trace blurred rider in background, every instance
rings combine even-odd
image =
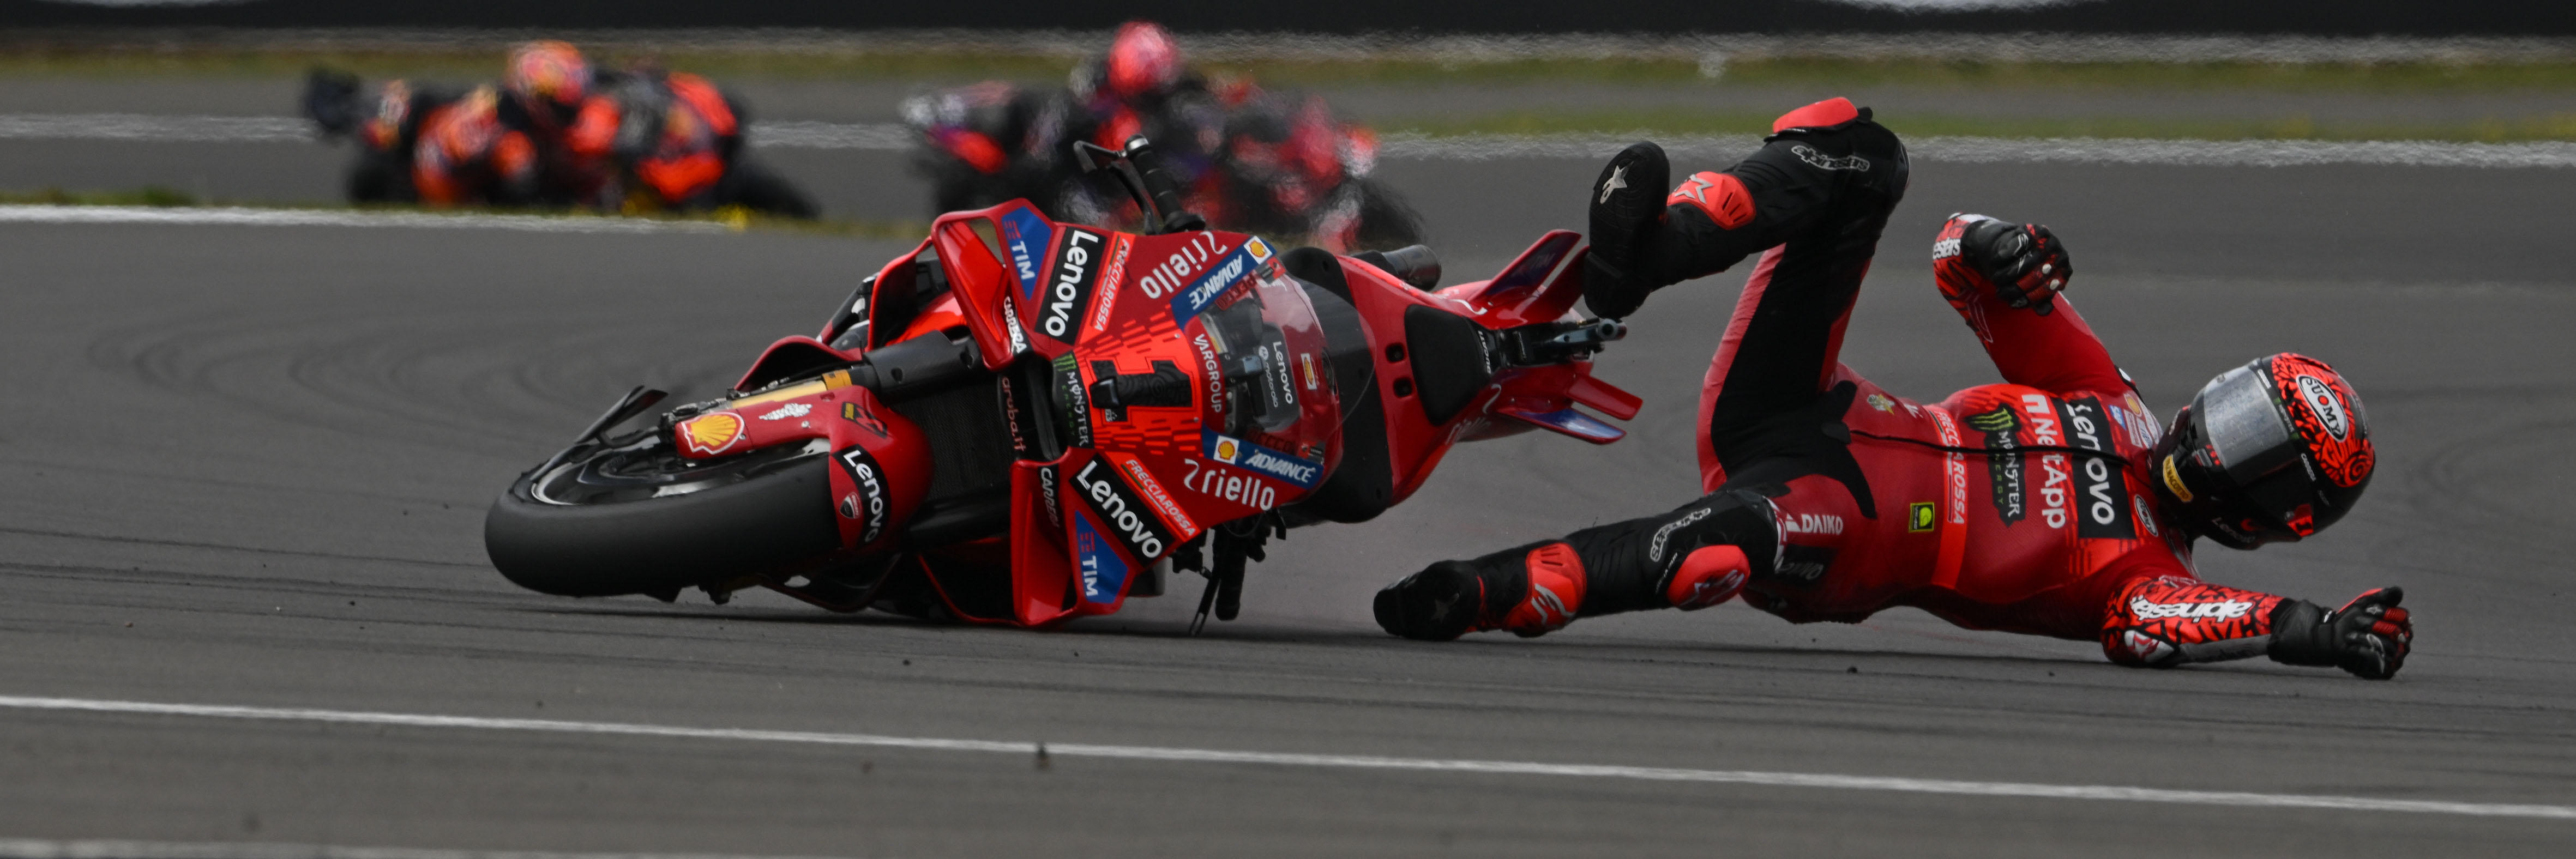
[[[2096,641],[2114,663],[2152,668],[2264,656],[2291,665],[2338,667],[2367,679],[2393,677],[2411,649],[2412,625],[2398,588],[2371,590],[2338,608],[2198,580],[2192,555],[2199,537],[2236,550],[2310,538],[2346,515],[2366,488],[2376,463],[2362,404],[2347,381],[2322,361],[2288,352],[2260,358],[2216,377],[2163,429],[2071,302],[2059,295],[2073,275],[2065,245],[2044,226],[1954,214],[1931,250],[1939,290],[1975,333],[2004,380],[1924,403],[1888,394],[1837,360],[1844,332],[1886,221],[1908,187],[1905,147],[1865,109],[1836,98],[1780,116],[1764,146],[1733,166],[1670,185],[1663,150],[1640,142],[1613,158],[1592,187],[1585,302],[1600,317],[1630,317],[1655,290],[1759,256],[1717,350],[1700,402],[1698,450],[1704,496],[1667,513],[1598,526],[1467,560],[1437,562],[1380,592],[1374,614],[1390,634],[1444,641],[1474,630],[1540,635],[1583,617],[1659,608],[1701,609],[1737,598],[1793,622],[1858,622],[1892,606],[1914,606],[1963,627]]]
[[[1068,139],[1086,139],[1105,148],[1121,149],[1129,138],[1142,134],[1150,139],[1185,187],[1208,170],[1210,158],[1220,149],[1228,101],[1210,88],[1208,78],[1191,68],[1169,31],[1150,21],[1130,21],[1119,27],[1108,50],[1079,64],[1071,74],[1068,87],[1081,115],[1069,118]],[[1248,96],[1248,85],[1241,85],[1247,92],[1232,93],[1236,102]]]

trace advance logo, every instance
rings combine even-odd
[[[1214,304],[1217,299],[1269,260],[1272,254],[1266,243],[1254,237],[1224,258],[1193,284],[1174,295],[1171,301],[1175,324],[1184,324]]]
[[[1022,208],[1004,215],[1001,220],[1002,237],[1012,257],[1015,275],[1024,300],[1033,300],[1039,283],[1038,259],[1054,240],[1055,230],[1045,219],[1029,209]]]
[[[1150,563],[1162,557],[1173,545],[1173,535],[1148,507],[1139,493],[1127,484],[1114,468],[1106,466],[1103,458],[1094,456],[1073,477],[1075,491],[1086,499],[1107,526],[1106,530],[1125,545],[1130,555],[1144,563]]]
[[[1049,337],[1067,345],[1077,344],[1080,336],[1080,317],[1090,302],[1099,274],[1106,242],[1101,234],[1076,228],[1066,228],[1062,246],[1055,255],[1045,295],[1039,299],[1038,329]]]
[[[1312,489],[1321,478],[1323,463],[1294,456],[1226,435],[1203,430],[1203,454],[1205,458],[1284,481],[1303,489]]]

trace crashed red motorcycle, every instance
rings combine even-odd
[[[1147,230],[1127,234],[1053,222],[1023,200],[938,218],[925,242],[864,280],[815,335],[777,340],[723,397],[670,409],[649,426],[612,436],[611,429],[650,410],[664,395],[636,388],[562,451],[522,475],[490,508],[485,539],[493,565],[515,584],[553,595],[644,594],[669,600],[693,586],[720,602],[738,588],[762,586],[837,612],[867,609],[1036,628],[1117,611],[1126,597],[1159,595],[1173,569],[1206,575],[1198,618],[1235,616],[1247,563],[1262,558],[1264,541],[1301,525],[1365,522],[1417,491],[1452,444],[1540,429],[1607,444],[1624,433],[1576,407],[1632,419],[1641,401],[1590,376],[1592,354],[1625,333],[1618,323],[1573,316],[1583,267],[1576,233],[1551,231],[1492,279],[1435,289],[1439,265],[1423,247],[1345,257],[1202,228],[1138,137],[1122,151],[1080,144],[1087,167],[1115,176],[1146,214]]]

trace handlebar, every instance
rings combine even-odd
[[[1607,343],[1623,339],[1627,332],[1626,325],[1615,319],[1595,319],[1575,323],[1554,322],[1528,325],[1499,332],[1502,358],[1511,366],[1539,366],[1586,358],[1602,349]]]
[[[1160,157],[1147,138],[1140,135],[1129,139],[1122,150],[1112,150],[1083,140],[1070,144],[1085,172],[1112,171],[1143,213],[1145,234],[1154,235],[1206,229],[1206,220],[1198,214],[1184,210],[1177,185],[1165,170]]]

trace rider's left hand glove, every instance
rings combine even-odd
[[[2269,655],[2273,660],[2291,665],[2336,666],[2365,679],[2389,679],[2400,669],[2411,647],[2412,628],[2408,610],[2398,607],[2403,595],[2401,588],[2391,587],[2366,592],[2340,608],[2329,612],[2315,604],[2290,599],[2276,610]]]
[[[2042,316],[2052,312],[2054,296],[2065,288],[2072,276],[2071,259],[2063,243],[2044,225],[2016,224],[1976,215],[1954,215],[1945,227],[1935,250],[1936,274],[1955,302],[1963,300],[1966,287],[1983,287],[2012,308],[2033,308]]]

